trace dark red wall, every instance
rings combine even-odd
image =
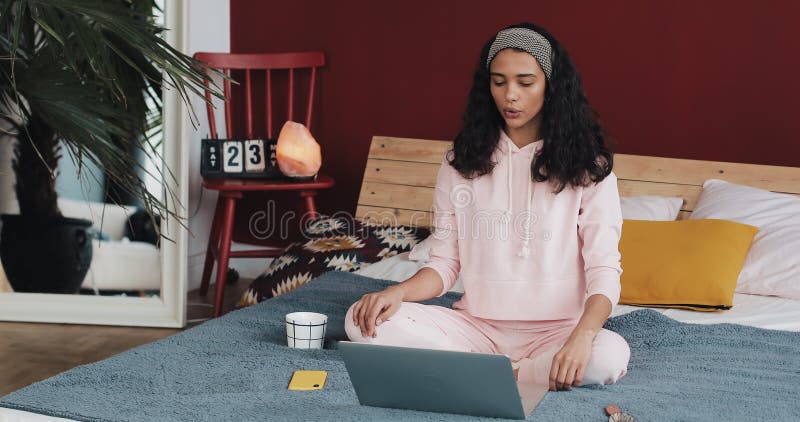
[[[371,137],[375,134],[434,139],[452,139],[457,131],[480,46],[494,33],[506,25],[530,20],[547,28],[564,44],[582,74],[586,91],[606,130],[617,142],[616,152],[660,156],[794,166],[800,166],[800,116],[800,25],[800,1],[741,1],[732,0],[680,1],[472,1],[283,1],[231,0],[231,48],[233,52],[272,52],[322,50],[327,56],[327,67],[320,73],[317,114],[312,131],[323,148],[323,170],[337,179],[337,188],[319,197],[321,211],[354,211]],[[266,198],[257,198],[241,209],[243,217],[262,206]],[[247,227],[238,227],[236,236],[242,240]]]

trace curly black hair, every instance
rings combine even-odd
[[[613,167],[613,155],[606,141],[595,112],[589,104],[583,89],[580,77],[573,63],[559,42],[545,29],[530,23],[522,23],[505,29],[519,27],[534,30],[546,38],[551,45],[553,53],[553,67],[551,77],[546,80],[546,85],[540,136],[544,141],[540,154],[531,165],[532,180],[541,182],[549,180],[555,184],[554,193],[560,193],[568,184],[574,187],[600,182],[609,175]],[[494,35],[482,48],[470,91],[461,129],[448,156],[448,163],[464,177],[469,179],[490,173],[496,164],[490,159],[499,141],[501,131],[505,123],[493,100],[490,90],[490,74],[485,65],[489,50],[494,40]]]

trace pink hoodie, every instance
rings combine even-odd
[[[471,180],[464,178],[443,159],[437,179],[434,197],[434,233],[417,247],[429,247],[430,260],[424,266],[437,270],[443,281],[442,295],[451,289],[460,273],[465,293],[454,306],[480,318],[502,320],[551,320],[580,318],[586,299],[593,294],[604,294],[615,306],[619,300],[621,267],[618,246],[621,234],[622,220],[616,176],[612,173],[601,182],[584,188],[567,186],[558,196],[552,193],[553,185],[548,182],[531,182],[530,165],[534,152],[541,150],[541,140],[519,149],[502,130],[500,140],[492,159],[496,165],[491,173]]]

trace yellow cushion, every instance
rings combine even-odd
[[[624,220],[620,245],[622,273],[621,280],[622,287],[620,303],[643,306],[669,307],[707,311],[715,311],[732,307],[734,290],[747,253],[753,238],[758,231],[757,227],[724,220],[708,219],[660,221]]]

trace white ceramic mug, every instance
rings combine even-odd
[[[324,314],[311,312],[293,312],[285,316],[287,336],[287,344],[289,348],[310,349],[322,349],[324,341],[328,317]]]

